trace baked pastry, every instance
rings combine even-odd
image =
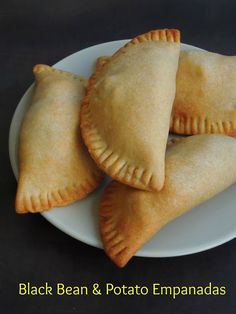
[[[189,135],[195,134],[214,133],[225,134],[233,136],[236,135],[236,91],[235,87],[236,79],[236,56],[227,56],[205,51],[190,50],[192,51],[181,51],[180,54],[176,83],[176,94],[173,106],[170,128],[170,132]],[[111,58],[107,56],[102,56],[97,59],[96,68],[102,68]]]
[[[166,161],[166,176],[164,188],[159,192],[152,192],[142,191],[126,186],[114,181],[108,186],[104,193],[100,208],[100,231],[104,247],[107,254],[118,266],[123,267],[130,259],[141,247],[146,242],[167,223],[224,190],[236,181],[236,169],[235,165],[236,153],[236,139],[223,135],[196,135],[171,142],[167,150]]]
[[[31,105],[24,119],[20,132],[19,155],[19,176],[16,200],[16,210],[18,213],[35,212],[41,212],[50,208],[65,205],[80,199],[84,197],[97,187],[102,178],[101,172],[90,157],[82,141],[79,128],[79,120],[80,102],[85,93],[86,81],[79,76],[43,65],[36,65],[33,70],[36,78],[36,85]]]
[[[164,179],[164,159],[172,106],[175,94],[175,82],[180,48],[180,33],[176,30],[156,30],[136,37],[112,56],[109,62],[102,67],[98,67],[94,75],[90,78],[87,94],[83,102],[81,113],[81,123],[82,135],[91,155],[102,170],[117,180],[140,189],[149,190],[159,190],[163,187]]]
[[[112,56],[101,56],[96,59],[95,69],[95,73],[97,70],[97,72],[101,71],[103,66],[108,62],[110,61],[111,57]]]
[[[226,56],[214,53],[203,51],[197,51],[182,51],[180,55],[179,66],[177,74],[176,87],[176,95],[174,103],[170,129],[171,132],[182,134],[221,133],[231,135],[236,135],[236,91],[235,87],[236,81],[236,56]]]

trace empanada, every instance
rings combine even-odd
[[[118,266],[123,267],[143,244],[146,242],[167,223],[224,190],[236,181],[236,168],[235,164],[236,156],[236,139],[222,135],[197,135],[178,140],[168,146],[166,158],[166,176],[164,188],[159,192],[153,192],[141,191],[113,181],[105,191],[100,208],[100,230],[104,248],[107,254]]]
[[[19,177],[16,201],[16,210],[18,213],[35,212],[41,212],[50,208],[61,206],[68,204],[84,197],[90,192],[95,189],[101,180],[102,176],[101,172],[90,157],[82,141],[79,128],[79,120],[80,102],[85,93],[86,81],[79,76],[43,65],[37,65],[33,68],[36,80],[36,85],[31,105],[24,119],[20,132],[19,155]]]
[[[170,131],[175,133],[186,134],[221,133],[231,135],[236,135],[236,91],[235,87],[236,83],[236,56],[226,56],[214,53],[203,51],[182,51],[180,55],[179,66],[177,74],[176,87],[176,95],[173,108]]]
[[[109,175],[117,180],[140,189],[149,190],[159,190],[163,187],[164,179],[164,159],[172,106],[175,94],[176,74],[179,56],[180,34],[178,30],[156,30],[136,37],[112,56],[109,62],[102,67],[98,67],[95,73],[90,80],[87,94],[83,102],[81,113],[81,121],[82,135],[91,155],[100,167]]]
[[[193,50],[191,51],[181,51],[180,56],[176,82],[176,94],[173,106],[170,128],[170,131],[174,133],[190,135],[194,134],[215,133],[225,134],[233,136],[236,135],[236,91],[235,87],[236,83],[236,56],[226,56],[210,52]],[[111,58],[107,56],[103,56],[97,59],[96,68],[102,68]]]

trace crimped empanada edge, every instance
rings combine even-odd
[[[123,54],[127,48],[133,45],[141,43],[148,41],[160,41],[176,43],[180,43],[180,31],[176,29],[159,29],[157,30],[153,30],[148,32],[141,35],[139,35],[130,41],[124,46],[117,51],[111,58],[120,54]]]
[[[33,72],[37,80],[40,80],[40,74],[43,73],[58,73],[66,77],[70,77],[83,83],[86,85],[87,84],[87,80],[80,76],[73,73],[55,68],[52,67],[48,65],[44,64],[36,64],[33,68]]]
[[[152,184],[153,176],[152,172],[142,168],[129,163],[121,156],[120,156],[114,152],[106,145],[91,121],[91,118],[88,112],[89,108],[88,103],[82,106],[81,115],[85,116],[84,117],[84,121],[81,117],[82,124],[81,125],[82,135],[91,156],[97,164],[99,168],[116,180],[134,187],[146,190],[152,190]]]
[[[157,185],[155,175],[150,171],[129,163],[129,162],[111,150],[101,137],[92,120],[90,112],[90,98],[94,84],[95,85],[97,77],[101,73],[108,62],[101,66],[97,67],[96,71],[91,77],[88,84],[87,93],[82,103],[81,112],[80,111],[81,130],[82,136],[87,147],[92,157],[101,169],[116,180],[136,188],[150,191],[162,189],[164,183]],[[159,41],[159,40],[176,43],[180,43],[180,31],[173,29],[165,29],[161,30],[155,30],[138,36],[132,40],[114,54],[111,59],[116,57],[120,54],[123,54],[130,45],[134,45],[146,41]]]
[[[125,243],[125,239],[122,235],[117,232],[112,213],[114,205],[112,199],[117,195],[116,191],[118,188],[118,184],[116,181],[112,181],[109,185],[105,190],[100,204],[99,213],[99,228],[104,250],[108,257],[119,267],[124,267],[132,256],[135,254]]]
[[[55,207],[61,207],[67,205],[84,198],[98,187],[105,176],[99,170],[93,173],[92,177],[90,179],[86,179],[83,183],[75,183],[66,187],[48,191],[42,192],[36,195],[32,194],[22,191],[24,188],[23,184],[19,178],[19,180],[15,204],[16,212],[20,214],[29,213],[36,213],[40,212],[47,211]]]
[[[188,135],[207,134],[225,134],[231,136],[236,136],[236,121],[213,121],[206,117],[193,117],[185,115],[174,114],[171,118],[170,127],[170,132],[178,134]]]

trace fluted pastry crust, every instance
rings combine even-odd
[[[175,93],[175,81],[179,54],[180,38],[179,30],[164,30],[152,31],[136,37],[115,53],[107,64],[98,68],[90,79],[87,94],[83,102],[81,113],[81,123],[82,135],[91,155],[102,170],[117,180],[140,189],[149,190],[160,190],[164,183],[164,159],[172,106]]]

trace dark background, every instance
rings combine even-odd
[[[18,102],[25,91],[33,81],[32,66],[37,63],[53,64],[68,55],[86,47],[107,41],[128,38],[155,28],[175,27],[181,29],[183,42],[221,53],[236,54],[236,1],[176,1],[92,0],[81,1],[59,0],[48,1],[30,0],[0,1],[0,118],[0,194],[1,214],[0,223],[0,314],[55,313],[144,313],[201,313],[230,314],[236,312],[236,259],[235,240],[224,245],[206,252],[184,257],[159,259],[149,258],[135,258],[123,269],[116,268],[108,259],[101,250],[88,246],[67,236],[48,223],[41,215],[16,215],[14,211],[14,202],[16,187],[16,182],[10,166],[8,154],[8,134],[10,122]],[[21,297],[17,295],[18,282],[31,281],[32,285],[47,282],[53,285],[60,281],[72,285],[90,285],[94,282],[132,285],[137,284],[150,286],[152,282],[159,282],[166,285],[205,285],[210,282],[227,287],[227,296],[197,296],[178,297],[174,300],[167,296],[115,297],[108,296],[48,297]]]

